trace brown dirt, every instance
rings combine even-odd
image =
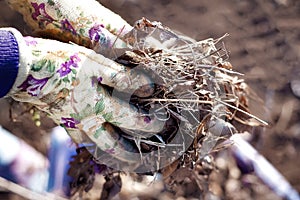
[[[300,111],[299,97],[294,94],[291,88],[291,81],[300,79],[299,57],[300,51],[300,1],[296,0],[249,0],[245,1],[233,0],[224,1],[220,0],[187,0],[183,1],[169,0],[99,0],[107,7],[119,14],[131,24],[142,17],[159,21],[173,30],[177,30],[193,38],[200,40],[210,37],[217,38],[228,32],[230,36],[225,39],[227,49],[230,53],[230,61],[236,70],[245,74],[245,79],[263,101],[267,110],[265,113],[255,101],[253,105],[258,115],[272,123],[270,128],[254,130],[255,139],[252,143],[287,179],[296,189],[300,191]],[[48,128],[52,126],[50,121],[41,128],[35,128],[28,115],[20,118],[18,122],[13,122],[9,117],[8,101],[0,100],[0,124],[8,128],[13,132],[26,138],[33,132],[39,132],[42,136]],[[256,188],[250,190],[258,196],[244,196],[245,189],[237,190],[236,196],[220,192],[226,186],[217,184],[216,180],[221,179],[217,174],[211,187],[213,191],[218,191],[227,199],[271,199],[275,197],[268,195],[268,190],[253,177],[248,178],[262,187],[260,190]],[[29,34],[30,32],[24,24],[21,16],[7,8],[3,1],[0,1],[1,16],[0,21],[0,27],[7,26],[14,26],[24,33]],[[44,152],[46,151],[38,145],[34,147]],[[15,107],[14,111],[19,110]]]

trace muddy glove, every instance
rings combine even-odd
[[[59,42],[54,40],[50,40],[28,37],[24,37],[15,29],[9,28],[7,29],[0,29],[0,57],[1,91],[9,91],[6,95],[11,97],[20,102],[29,102],[47,113],[58,124],[66,128],[73,140],[77,143],[82,143],[86,141],[85,136],[97,145],[101,150],[109,153],[121,160],[134,162],[138,160],[138,156],[127,152],[126,147],[130,148],[120,135],[120,129],[127,130],[139,130],[147,136],[157,133],[163,128],[163,123],[150,116],[142,113],[128,103],[112,97],[106,90],[107,87],[123,92],[132,93],[142,85],[149,85],[150,81],[144,74],[133,73],[127,68],[114,62],[91,50],[80,46]],[[137,91],[135,95],[144,96],[152,92],[152,87],[146,87]],[[8,89],[11,84],[13,84],[12,89]],[[2,96],[6,94],[2,92]]]

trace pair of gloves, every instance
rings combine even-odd
[[[133,28],[120,17],[93,0],[79,1],[64,0],[58,1],[34,0],[7,0],[8,4],[23,15],[26,22],[33,30],[41,36],[55,38],[54,40],[22,36],[20,32],[13,28],[0,28],[0,97],[9,96],[20,102],[29,102],[48,114],[58,124],[65,128],[75,143],[94,143],[98,149],[111,155],[118,160],[135,163],[140,161],[139,153],[132,143],[122,137],[123,132],[129,134],[133,132],[142,138],[151,136],[161,131],[164,127],[164,123],[153,116],[142,111],[126,102],[114,97],[110,92],[114,90],[142,97],[150,96],[154,90],[150,80],[145,74],[136,72],[113,61],[113,49],[126,48],[126,44],[121,38]]]

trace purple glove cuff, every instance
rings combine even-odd
[[[16,79],[18,73],[19,63],[19,49],[17,41],[13,34],[9,31],[4,30],[0,30],[0,98],[4,96],[9,92],[13,85]]]

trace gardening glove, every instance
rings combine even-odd
[[[11,7],[22,14],[27,23],[37,35],[66,42],[70,41],[78,45],[87,47],[104,56],[111,59],[116,59],[121,55],[126,57],[125,51],[130,52],[134,49],[141,49],[145,48],[156,49],[171,49],[181,39],[170,31],[159,27],[159,23],[153,25],[144,19],[136,23],[134,28],[129,25],[126,21],[116,14],[110,11],[94,0],[62,0],[58,1],[34,0],[6,0]],[[112,135],[106,134],[99,136],[103,129],[107,132],[115,130],[108,123],[104,123],[103,128],[93,128],[93,137],[89,136],[96,145],[102,150],[109,152],[114,156],[126,162],[137,162],[144,160],[143,164],[146,168],[140,170],[155,170],[170,163],[175,157],[181,155],[176,153],[179,147],[181,152],[184,146],[189,146],[191,142],[192,136],[184,141],[186,145],[182,145],[180,134],[176,134],[177,140],[173,138],[174,143],[165,148],[165,142],[174,136],[177,129],[178,123],[170,117],[164,108],[158,103],[151,103],[150,111],[160,122],[147,116],[142,124],[150,120],[153,125],[149,124],[152,130],[147,132],[143,131],[145,129],[139,126],[129,129],[115,123],[119,127],[128,134],[114,134],[118,138],[118,142],[113,143],[117,139],[104,138]],[[82,131],[82,126],[97,127],[93,125],[102,122],[91,122],[81,118],[87,118],[92,113],[92,108],[87,107],[84,114],[82,109],[79,117],[74,115],[63,118],[73,126],[79,127]],[[139,90],[138,96],[152,95],[151,88],[148,87],[149,93],[147,89]],[[67,129],[73,138],[86,135],[76,130],[75,133],[71,133],[74,129]],[[89,152],[95,153],[97,158],[103,160],[98,150],[92,147]],[[162,133],[155,134],[161,125],[162,121],[167,122]],[[132,62],[126,59],[122,60],[117,59],[118,63],[130,64]],[[72,77],[73,72],[77,68],[71,66],[68,69]],[[152,65],[145,59],[145,64],[149,70]],[[161,155],[160,147],[170,154]],[[102,103],[94,104],[98,106],[98,110],[102,111]],[[136,146],[138,149],[137,153],[131,153],[136,151],[131,146]],[[156,85],[160,85],[161,81],[154,80]],[[145,84],[145,81],[139,80],[139,85]],[[131,117],[125,123],[132,124]],[[119,160],[115,160],[116,165],[120,165]],[[134,144],[129,146],[127,139]],[[69,55],[70,60],[74,59],[73,55]],[[140,63],[139,58],[137,62],[133,59],[133,63]],[[97,82],[98,75],[93,80]],[[146,38],[143,31],[147,32]],[[84,141],[81,137],[78,141]],[[77,125],[78,120],[82,123]],[[104,78],[102,77],[102,83],[104,83]],[[183,44],[187,45],[184,39]],[[126,90],[131,90],[128,86]],[[132,58],[130,53],[129,60]],[[170,131],[171,126],[174,130]],[[75,114],[79,115],[77,110]],[[114,147],[118,144],[118,148]],[[119,137],[121,135],[125,137]]]
[[[118,15],[103,6],[94,0],[87,0],[83,1],[79,0],[59,0],[61,1],[54,0],[50,1],[46,0],[6,0],[11,7],[22,14],[26,22],[32,30],[40,36],[58,40],[60,41],[67,42],[71,41],[77,44],[94,50],[103,55],[111,53],[112,47],[117,48],[123,48],[127,45],[120,39],[133,28],[130,25]]]
[[[150,80],[142,74],[132,72],[131,70],[104,57],[87,48],[76,45],[68,44],[57,41],[38,38],[24,37],[15,29],[11,28],[2,28],[0,31],[0,69],[1,73],[0,86],[3,95],[9,96],[20,102],[29,102],[47,113],[58,124],[66,128],[75,143],[83,143],[87,141],[91,141],[104,151],[123,161],[137,162],[139,158],[134,152],[138,153],[133,149],[132,144],[127,144],[121,134],[120,129],[132,131],[138,130],[141,134],[140,137],[149,137],[161,131],[163,127],[163,123],[152,116],[140,112],[134,107],[129,104],[113,97],[107,92],[106,88],[110,87],[122,92],[131,93],[135,92],[136,96],[144,96],[149,95],[153,92],[153,88],[149,86]],[[146,86],[139,90],[136,89],[143,85]],[[12,85],[11,89],[8,88]]]

